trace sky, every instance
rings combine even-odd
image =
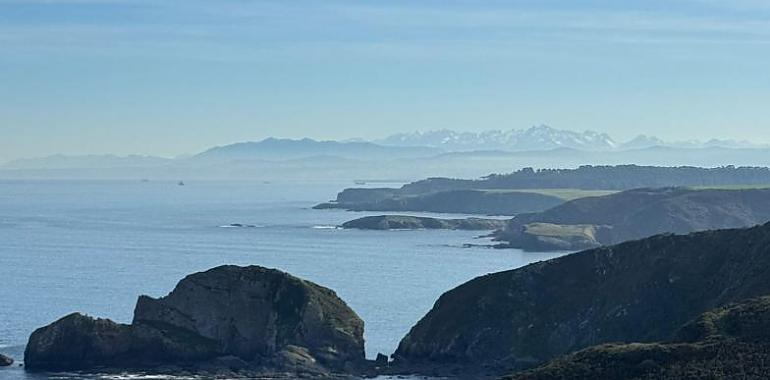
[[[201,151],[211,146],[270,137],[331,139],[378,138],[394,133],[448,128],[460,131],[525,128],[543,123],[560,129],[603,131],[622,141],[643,133],[669,140],[724,138],[770,143],[770,0],[561,1],[397,0],[382,1],[116,0],[0,0],[0,161],[53,154],[148,154],[168,157]]]

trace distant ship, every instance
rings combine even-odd
[[[357,180],[353,182],[357,185],[365,185],[368,183],[365,181],[361,180]]]
[[[178,184],[178,186],[185,186],[185,183],[183,181],[179,181]]]

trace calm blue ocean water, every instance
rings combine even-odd
[[[189,182],[184,187],[172,182],[107,181],[0,181],[0,351],[21,360],[25,342],[33,330],[74,311],[130,323],[137,295],[165,296],[184,275],[223,264],[258,265],[277,268],[334,289],[366,322],[367,355],[393,352],[406,331],[429,310],[440,294],[478,275],[513,268],[556,255],[462,246],[467,243],[482,244],[489,241],[476,239],[477,232],[441,231],[359,231],[328,228],[350,219],[375,213],[353,213],[336,210],[311,210],[312,205],[333,198],[347,183],[320,184],[237,182]],[[54,375],[29,375],[16,367],[0,370],[0,379],[54,378]],[[253,224],[257,228],[222,228],[231,223]]]

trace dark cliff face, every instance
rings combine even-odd
[[[217,342],[219,352],[250,360],[259,357],[270,357],[289,344],[307,348],[311,354],[328,365],[335,366],[364,358],[363,323],[357,315],[330,290],[275,270],[258,267],[223,266],[204,272],[191,275],[182,280],[168,296],[158,299],[141,296],[136,306],[133,324],[170,325],[192,332]]]
[[[167,364],[186,364],[230,356],[255,365],[281,367],[290,358],[301,356],[314,365],[333,370],[339,370],[364,360],[363,321],[331,290],[276,270],[257,267],[223,266],[185,277],[168,296],[158,299],[142,296],[137,303],[133,323],[129,325],[73,314],[36,331],[31,336],[24,355],[28,369],[89,369],[97,367],[136,368]]]
[[[550,249],[547,245],[529,247],[529,242],[539,236],[526,233],[527,225],[535,223],[546,223],[558,226],[593,225],[604,230],[592,244],[597,245],[615,244],[620,242],[647,237],[662,233],[677,233],[681,234],[712,229],[748,227],[770,221],[770,189],[724,190],[695,190],[683,188],[665,188],[661,189],[637,189],[600,197],[590,197],[574,200],[540,213],[520,215],[513,219],[506,228],[496,233],[497,239],[512,247],[538,249]],[[580,249],[586,246],[577,245],[571,248]]]
[[[628,380],[656,379],[663,380],[733,378],[757,380],[770,377],[770,324],[770,297],[765,296],[707,312],[683,327],[672,342],[662,343],[608,344],[589,348],[554,360],[541,367],[506,377],[507,380],[555,380],[559,379],[582,380],[607,379]]]
[[[514,270],[480,277],[442,295],[433,308],[401,342],[395,356],[396,362],[407,367],[441,363],[462,363],[468,366],[488,366],[502,371],[529,367],[563,354],[605,342],[648,342],[669,339],[682,324],[707,310],[727,303],[770,293],[770,277],[765,275],[770,268],[770,225],[748,229],[705,232],[682,236],[667,235],[581,252]]]

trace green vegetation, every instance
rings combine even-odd
[[[547,223],[532,223],[525,226],[525,232],[530,234],[544,236],[566,238],[575,236],[595,240],[596,238],[596,227],[592,225],[559,225]]]
[[[770,188],[726,189],[697,189],[681,188],[641,189],[625,191],[598,197],[588,197],[576,199],[542,212],[518,215],[502,230],[495,233],[497,240],[504,242],[503,246],[531,250],[578,250],[643,238],[662,233],[686,234],[691,232],[717,229],[747,227],[770,221]],[[533,223],[548,224],[549,228],[530,228]],[[594,227],[593,234],[584,234],[586,224]]]
[[[670,342],[654,343],[607,344],[593,347],[556,359],[539,368],[509,376],[506,380],[536,380],[569,379],[573,380],[616,379],[628,380],[657,379],[661,380],[700,379],[766,379],[768,370],[766,364],[770,359],[770,342],[766,339],[770,328],[770,297],[765,296],[704,313],[700,318],[684,326],[680,331],[677,338]]]
[[[478,277],[443,294],[428,313],[405,336],[394,355],[395,365],[407,368],[433,368],[458,364],[466,366],[468,373],[477,373],[480,369],[509,374],[537,366],[564,355],[595,346],[613,342],[669,342],[676,339],[683,343],[703,340],[710,341],[704,337],[718,335],[770,341],[770,301],[763,319],[749,307],[727,314],[716,312],[707,315],[704,321],[680,334],[683,326],[707,311],[751,298],[770,294],[770,254],[770,224],[751,228],[702,232],[685,235],[663,235],[581,252],[511,270]],[[615,354],[621,366],[628,362],[632,371],[647,358],[664,367],[666,362],[655,359],[660,355],[682,364],[684,369],[697,368],[700,359],[709,360],[708,354],[719,354],[720,350],[703,351],[706,357],[684,351],[668,352],[676,347],[667,345],[661,350],[648,346],[603,346],[588,367],[589,371],[612,361]],[[626,372],[612,373],[613,366],[608,365],[609,372],[588,372],[595,376],[569,375],[573,372],[554,372],[555,376],[531,377],[527,379],[626,379]],[[760,352],[749,346],[723,346],[736,357],[714,358],[715,369],[723,363],[741,364],[740,355]],[[770,343],[762,348],[770,354]],[[753,365],[762,365],[763,361],[755,361]],[[770,355],[763,359],[770,364]]]

